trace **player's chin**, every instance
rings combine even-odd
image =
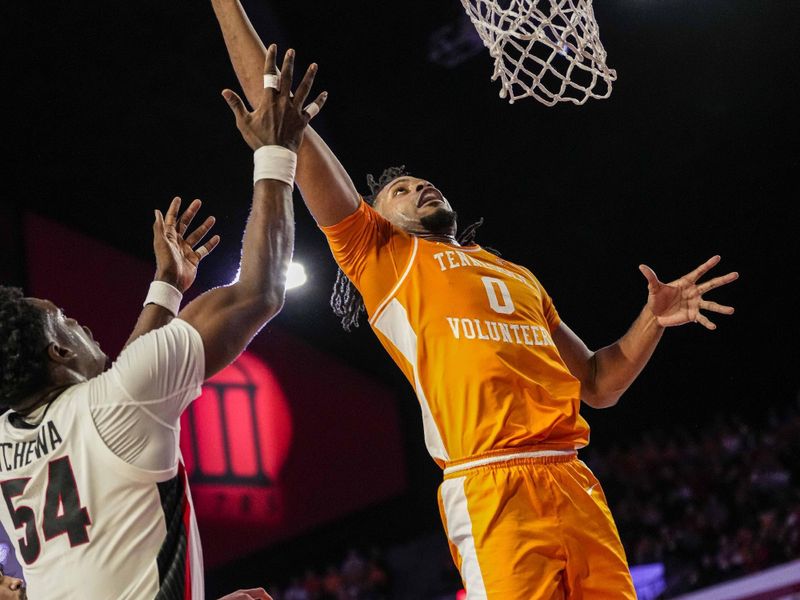
[[[457,213],[445,205],[442,205],[435,208],[424,210],[419,216],[419,220],[424,229],[432,233],[450,233],[455,226],[457,221]]]

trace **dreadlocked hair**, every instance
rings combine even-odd
[[[363,298],[356,288],[342,270],[338,269],[330,302],[332,308],[335,315],[340,318],[343,329],[349,333],[353,327],[358,327],[361,315],[366,312]],[[366,176],[367,183],[371,194],[364,196],[364,201],[372,207],[381,190],[396,178],[410,175],[404,165],[397,167],[390,167],[384,170],[377,180],[371,173]],[[462,245],[474,245],[477,230],[485,221],[481,217],[478,221],[466,227],[456,240]],[[484,247],[488,251],[499,256],[499,252],[493,249]]]
[[[47,370],[47,360],[43,350],[47,345],[43,317],[40,311],[24,299],[21,288],[0,286],[0,405],[7,406],[29,394],[45,381]]]

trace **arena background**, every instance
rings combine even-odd
[[[459,45],[447,44],[464,34],[461,3],[409,0],[403,3],[250,1],[244,3],[262,37],[297,49],[299,63],[319,62],[318,88],[330,91],[329,102],[315,124],[362,189],[365,175],[399,163],[437,184],[458,211],[462,226],[484,216],[477,240],[530,267],[547,287],[565,321],[593,348],[612,342],[632,321],[645,301],[646,285],[636,266],[645,261],[666,281],[687,271],[716,252],[724,258],[716,274],[738,269],[741,280],[712,294],[715,301],[736,306],[735,317],[716,316],[717,332],[687,326],[667,332],[650,364],[617,407],[606,411],[583,409],[592,427],[592,446],[602,450],[680,427],[699,436],[721,415],[761,423],[770,409],[789,410],[798,394],[797,324],[799,120],[797,107],[800,13],[795,2],[598,0],[595,9],[610,62],[620,75],[611,99],[549,109],[531,100],[509,105],[498,98],[488,53],[467,36]],[[209,2],[104,3],[88,0],[82,3],[9,2],[0,9],[11,43],[5,59],[5,191],[0,208],[0,277],[52,298],[119,346],[132,324],[150,272],[152,208],[165,208],[173,195],[205,200],[204,212],[216,215],[223,244],[204,263],[197,290],[232,279],[251,192],[251,157],[219,92],[237,86]],[[339,560],[351,548],[387,547],[441,535],[435,493],[441,475],[424,450],[417,404],[410,388],[366,327],[345,335],[327,305],[336,269],[321,233],[298,201],[296,257],[306,267],[309,283],[289,292],[285,309],[259,337],[255,350],[279,375],[295,418],[306,424],[303,461],[291,448],[281,476],[295,480],[293,522],[265,530],[253,553],[236,557],[237,528],[223,525],[205,538],[210,592],[275,581]],[[320,381],[300,394],[292,382]],[[356,390],[352,405],[341,389],[349,384]],[[325,498],[327,485],[338,489],[335,502]]]

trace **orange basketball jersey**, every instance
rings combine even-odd
[[[372,329],[413,386],[421,406],[426,445],[438,465],[496,451],[518,448],[571,449],[587,445],[590,428],[579,414],[580,382],[568,371],[555,346],[551,334],[560,321],[551,299],[529,270],[502,259],[477,246],[463,247],[422,239],[395,228],[363,201],[357,211],[336,225],[322,228],[338,263],[363,296]]]

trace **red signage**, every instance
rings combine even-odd
[[[202,394],[183,415],[181,421],[181,447],[190,481],[195,508],[199,517],[266,522],[280,522],[282,507],[279,479],[292,440],[292,420],[284,393],[270,369],[254,355],[245,352],[230,366],[205,383]]]

